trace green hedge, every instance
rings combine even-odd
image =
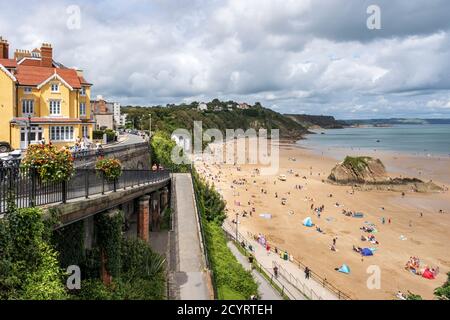
[[[195,171],[194,174],[194,188],[197,196],[199,211],[201,212],[203,229],[205,234],[206,246],[211,264],[213,274],[218,296],[217,298],[223,300],[244,300],[258,294],[257,285],[250,272],[245,270],[227,246],[227,239],[221,226],[225,218],[225,203],[215,189],[204,182]]]

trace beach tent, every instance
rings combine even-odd
[[[435,279],[434,275],[429,269],[425,269],[424,273],[423,271],[422,277],[426,278],[427,279]]]
[[[343,264],[338,270],[338,271],[343,273],[348,274],[350,273],[350,268],[345,264]]]
[[[312,221],[310,217],[307,217],[307,218],[303,220],[303,225],[308,227],[312,227],[313,225]]]
[[[373,255],[373,251],[371,249],[367,248],[364,248],[361,250],[361,254],[364,256],[371,256]]]

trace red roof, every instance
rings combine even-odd
[[[17,67],[17,63],[15,59],[0,59],[0,64],[4,66],[6,68],[15,68]]]
[[[18,64],[16,77],[20,85],[36,86],[40,84],[52,76],[55,72],[66,82],[74,89],[80,89],[82,84],[86,81],[78,76],[76,70],[72,69],[53,68],[33,66],[19,65]]]

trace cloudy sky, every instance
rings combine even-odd
[[[293,113],[328,114],[343,118],[414,117],[450,117],[450,1],[446,0],[216,0],[131,0],[89,1],[74,0],[2,1],[0,15],[0,35],[9,40],[11,48],[31,49],[45,42],[53,43],[55,59],[67,65],[84,69],[87,79],[94,83],[93,93],[126,104],[150,105],[209,100],[216,97],[252,103],[257,101],[280,112]],[[381,30],[367,29],[367,6],[377,4],[381,10]],[[79,8],[80,20],[76,13]]]

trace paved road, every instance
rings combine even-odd
[[[118,144],[113,145],[115,146],[119,145],[120,146],[138,144],[146,141],[140,136],[131,134],[125,134],[124,136],[120,137],[120,139],[124,139],[118,143]],[[109,145],[105,145],[105,148],[109,147],[107,146]]]
[[[207,284],[206,275],[204,271],[205,267],[205,263],[201,249],[201,242],[200,238],[193,195],[193,188],[190,174],[173,174],[176,191],[176,203],[175,224],[176,232],[175,234],[177,246],[177,256],[178,264],[175,275],[176,285],[178,286],[179,298],[182,300],[208,300],[210,296]]]
[[[254,278],[258,284],[258,290],[261,300],[282,300],[281,296],[268,282],[258,271],[252,269],[252,274]],[[251,270],[251,266],[246,257],[242,255],[242,254],[236,247],[232,242],[228,242],[227,245],[231,251],[246,270]]]

